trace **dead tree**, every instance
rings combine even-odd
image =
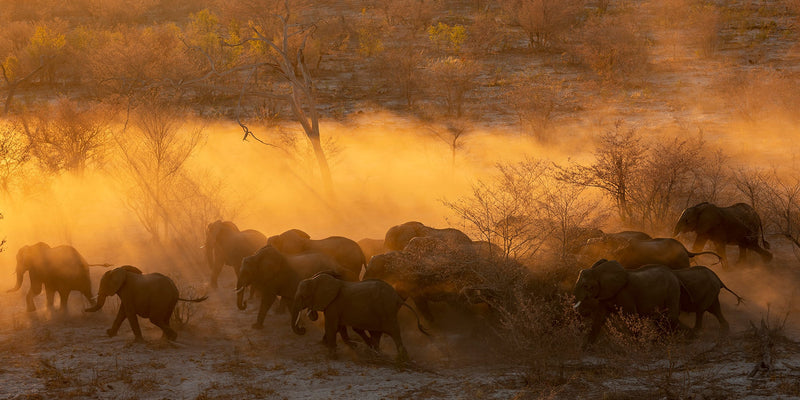
[[[266,59],[238,68],[249,71],[249,76],[245,81],[240,92],[240,100],[237,112],[237,121],[244,132],[244,139],[251,137],[263,143],[240,118],[242,103],[241,99],[246,96],[248,87],[260,68],[267,67],[278,74],[281,80],[288,84],[288,93],[270,92],[254,93],[258,96],[281,100],[288,103],[295,119],[301,126],[312,147],[319,169],[324,191],[330,199],[333,195],[333,186],[329,164],[321,140],[314,80],[309,71],[304,56],[306,44],[316,28],[314,24],[290,24],[291,8],[288,1],[285,1],[283,15],[274,14],[271,16],[279,21],[278,29],[275,38],[255,25],[250,27],[251,36],[236,43],[228,43],[229,46],[243,46],[248,43],[257,42],[269,49],[263,56]]]

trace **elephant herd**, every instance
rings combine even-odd
[[[250,298],[260,295],[259,307],[253,329],[262,329],[267,312],[278,298],[282,309],[288,310],[291,330],[298,335],[306,334],[300,318],[303,309],[313,322],[321,311],[325,317],[323,342],[332,356],[335,351],[337,334],[352,347],[347,328],[357,333],[369,347],[378,350],[382,334],[389,335],[395,342],[398,358],[407,359],[407,351],[402,342],[397,316],[400,307],[409,307],[404,301],[410,297],[422,317],[432,324],[440,317],[430,303],[439,301],[455,310],[477,302],[475,293],[489,294],[483,267],[505,263],[512,266],[504,271],[522,270],[526,268],[508,260],[500,247],[488,242],[474,241],[456,228],[436,229],[414,221],[389,228],[384,238],[355,241],[339,235],[317,240],[297,228],[269,237],[255,230],[240,230],[233,222],[218,220],[208,225],[203,247],[210,272],[209,286],[216,289],[220,273],[227,264],[236,276],[236,307],[241,310],[247,309],[246,289],[250,288]],[[695,331],[700,328],[706,311],[717,317],[723,331],[729,330],[718,300],[721,289],[729,290],[710,268],[689,265],[692,258],[702,254],[716,254],[726,268],[725,246],[731,243],[740,247],[740,261],[751,249],[767,261],[771,258],[758,215],[751,207],[741,203],[724,209],[705,202],[684,210],[673,233],[695,232],[697,237],[691,253],[675,238],[653,238],[642,232],[626,231],[589,238],[578,252],[578,258],[595,264],[581,271],[574,287],[575,308],[581,315],[593,317],[587,343],[595,341],[608,316],[617,309],[631,314],[664,316],[672,329],[689,330],[678,321],[680,311],[696,313]],[[52,309],[55,292],[59,292],[64,310],[71,290],[79,291],[92,305],[84,311],[100,311],[108,296],[118,295],[121,301],[117,315],[107,334],[113,337],[127,318],[137,341],[142,339],[137,317],[148,318],[171,341],[178,336],[168,323],[178,301],[200,302],[207,298],[181,299],[172,279],[157,273],[145,274],[136,267],[125,265],[106,272],[101,279],[97,297],[93,297],[89,275],[90,264],[73,248],[39,243],[21,248],[17,254],[16,285],[11,291],[20,290],[25,272],[29,274],[30,288],[26,296],[27,311],[35,311],[33,298],[45,288],[48,307]],[[716,252],[701,251],[708,240],[714,243]],[[418,330],[426,333],[417,317]]]
[[[704,312],[708,312],[716,317],[723,332],[729,331],[729,325],[722,313],[719,298],[720,289],[725,289],[735,296],[738,305],[743,299],[728,288],[712,270],[704,266],[690,266],[690,259],[702,254],[712,254],[719,258],[723,268],[729,267],[724,247],[730,244],[739,246],[739,262],[745,261],[748,250],[754,251],[767,263],[773,258],[765,239],[760,218],[751,206],[740,202],[727,208],[704,202],[684,210],[675,226],[674,237],[690,231],[697,234],[692,251],[688,251],[682,243],[673,238],[653,238],[643,232],[629,231],[607,234],[588,239],[577,256],[585,261],[599,259],[589,268],[581,271],[573,290],[575,301],[574,307],[581,315],[593,318],[586,344],[595,342],[608,316],[615,311],[648,317],[657,315],[666,319],[669,329],[690,332],[701,329]],[[679,312],[695,313],[695,326],[691,330],[678,320]],[[708,240],[713,243],[716,252],[701,251]]]

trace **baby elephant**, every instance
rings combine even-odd
[[[111,328],[106,331],[110,338],[116,335],[123,321],[127,318],[137,341],[143,341],[137,315],[145,318],[149,318],[152,323],[162,329],[164,337],[174,341],[178,334],[168,325],[177,301],[200,302],[206,300],[207,296],[196,299],[185,299],[179,298],[178,289],[172,280],[168,277],[158,273],[143,274],[138,268],[129,265],[125,265],[105,273],[101,279],[98,292],[98,300],[96,306],[84,310],[88,312],[96,312],[102,308],[108,296],[118,295],[121,301],[120,308]]]
[[[737,304],[741,303],[743,299],[728,288],[712,270],[703,266],[695,266],[690,268],[677,270],[672,271],[677,277],[681,284],[680,303],[680,311],[690,313],[694,312],[696,320],[693,330],[698,332],[702,327],[702,321],[704,313],[708,312],[715,316],[718,320],[723,333],[729,332],[729,325],[722,313],[720,303],[718,298],[721,289],[725,289],[737,297]]]
[[[293,306],[293,315],[308,307],[310,316],[315,319],[315,311],[323,311],[325,318],[325,331],[323,341],[333,357],[335,353],[337,331],[341,334],[344,340],[347,340],[347,326],[351,327],[362,336],[370,347],[377,350],[383,333],[390,335],[394,341],[397,348],[397,358],[402,361],[408,360],[408,354],[402,342],[397,316],[400,307],[404,305],[413,311],[396,292],[393,287],[384,281],[372,279],[358,282],[349,282],[340,280],[327,273],[318,273],[313,277],[300,282],[297,289]],[[422,333],[429,335],[422,327],[417,316],[418,327]],[[366,336],[362,331],[368,331],[371,337]],[[296,326],[298,321],[291,322]]]

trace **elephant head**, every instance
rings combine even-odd
[[[573,293],[576,301],[575,308],[578,309],[583,301],[589,299],[602,301],[613,297],[624,287],[628,280],[628,276],[627,272],[618,262],[602,259],[598,261],[589,269],[582,270],[575,285]]]
[[[101,309],[104,305],[106,298],[117,294],[123,287],[131,273],[142,275],[142,271],[134,266],[125,265],[106,272],[102,277],[99,285],[97,302],[95,306],[85,309],[86,312],[95,312]]]
[[[317,273],[314,277],[300,281],[296,292],[292,309],[292,315],[296,315],[292,322],[292,328],[294,332],[301,335],[305,333],[305,329],[299,326],[299,312],[307,308],[309,309],[308,317],[314,322],[318,317],[317,312],[324,311],[337,296],[343,284],[341,281],[329,273]]]
[[[212,266],[219,262],[223,262],[222,260],[218,260],[215,256],[217,244],[219,242],[224,242],[228,235],[239,231],[238,227],[232,222],[228,221],[217,220],[207,226],[206,233],[206,240],[204,246],[206,257],[209,267],[213,268]]]
[[[411,221],[400,225],[394,226],[387,231],[384,241],[386,247],[391,250],[397,250],[395,251],[403,250],[410,240],[415,237],[425,236],[427,227],[422,223],[415,221]]]
[[[260,249],[254,254],[243,259],[240,269],[236,287],[237,297],[237,307],[241,310],[245,310],[248,304],[244,300],[244,292],[247,287],[251,285],[259,286],[263,291],[275,292],[278,290],[273,287],[280,285],[285,278],[284,273],[290,269],[286,257],[271,245],[266,245]]]
[[[33,245],[27,245],[22,247],[18,252],[16,258],[16,282],[15,287],[9,290],[9,292],[20,290],[25,273],[28,272],[31,276],[32,284],[40,270],[46,262],[45,257],[45,252],[51,247],[42,241]]]
[[[701,224],[701,218],[706,218],[710,210],[711,204],[707,202],[702,202],[692,207],[686,208],[682,213],[673,231],[673,237],[677,236],[681,233],[686,232],[692,232],[697,230],[699,224]]]
[[[272,246],[284,253],[289,254],[297,254],[306,251],[307,247],[307,242],[311,237],[304,231],[297,229],[293,229],[286,231],[279,235],[275,235],[268,238],[267,244]]]

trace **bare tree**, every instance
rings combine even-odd
[[[456,122],[448,123],[444,129],[438,130],[433,128],[429,128],[433,135],[448,145],[450,151],[451,161],[451,168],[455,171],[456,161],[456,156],[459,149],[463,148],[464,145],[463,140],[468,132],[463,124],[460,124]]]
[[[524,258],[533,256],[544,246],[553,230],[553,225],[540,205],[546,195],[545,189],[547,165],[542,161],[528,159],[522,162],[497,166],[498,174],[492,181],[487,182],[479,180],[473,185],[472,194],[453,201],[444,201],[444,205],[449,208],[469,225],[476,236],[483,240],[497,244],[502,248],[506,257]]]
[[[447,114],[457,117],[461,117],[463,106],[467,93],[475,88],[477,84],[475,81],[480,71],[479,67],[472,61],[467,59],[451,57],[447,57],[432,61],[428,66],[428,86],[433,94],[443,99],[447,109]]]
[[[40,107],[28,115],[22,116],[22,125],[29,144],[31,153],[45,169],[51,172],[58,172],[62,170],[81,173],[92,163],[99,163],[103,161],[109,141],[110,129],[110,117],[99,108],[94,109],[80,105],[75,102],[63,98],[53,105]]]
[[[512,89],[506,93],[505,101],[515,113],[520,124],[533,134],[535,138],[543,142],[549,139],[548,133],[556,111],[564,102],[564,91],[563,83],[543,74],[524,79],[514,85]]]
[[[0,190],[5,193],[9,192],[14,181],[21,178],[21,174],[24,167],[30,158],[29,145],[21,128],[19,125],[7,123],[0,125]]]
[[[572,256],[572,252],[586,240],[585,231],[596,231],[607,216],[600,205],[600,200],[587,196],[585,187],[558,182],[554,182],[547,186],[547,192],[540,202],[541,207],[553,227],[551,237],[553,252],[558,259],[565,263]]]
[[[251,25],[240,35],[241,39],[227,44],[233,47],[251,47],[251,61],[228,71],[220,71],[212,64],[206,78],[243,70],[247,74],[241,87],[239,104],[237,110],[237,119],[244,133],[244,139],[253,138],[262,143],[267,144],[257,137],[242,120],[243,102],[246,95],[250,95],[281,100],[288,104],[294,118],[301,126],[312,147],[320,174],[323,188],[328,197],[333,197],[333,185],[329,163],[322,145],[319,123],[320,114],[318,109],[315,82],[306,63],[305,54],[306,47],[316,29],[315,21],[303,20],[303,3],[286,0],[282,2],[272,1],[263,8],[257,7],[250,9],[258,12]],[[275,85],[261,86],[257,94],[247,90],[254,82],[263,67],[275,74]]]
[[[568,167],[560,167],[556,175],[557,179],[581,186],[594,187],[601,189],[614,200],[620,218],[624,221],[630,221],[633,217],[633,210],[631,206],[632,192],[641,178],[640,171],[647,152],[647,148],[638,135],[635,128],[625,128],[623,120],[617,120],[613,128],[604,132],[599,136],[597,146],[594,153],[595,159],[594,163],[587,165],[573,163]]]
[[[584,10],[585,0],[502,0],[502,7],[506,14],[513,24],[520,27],[528,37],[530,48],[538,48],[550,46],[558,39],[560,35],[571,30],[579,20]]]
[[[396,88],[402,95],[406,102],[407,107],[413,107],[415,98],[423,85],[423,80],[420,73],[422,69],[424,58],[422,52],[413,45],[413,43],[405,42],[398,46],[385,49],[377,58],[376,65],[378,72],[386,81],[389,87]]]
[[[186,185],[191,185],[185,171],[185,163],[195,150],[203,138],[202,128],[183,127],[183,117],[172,107],[161,107],[155,104],[141,106],[133,112],[130,124],[113,137],[121,153],[121,170],[125,172],[123,181],[134,182],[126,199],[127,206],[135,212],[143,226],[156,242],[161,242],[172,234],[181,231],[174,219],[176,213],[185,203],[181,198],[186,194],[181,188]]]

